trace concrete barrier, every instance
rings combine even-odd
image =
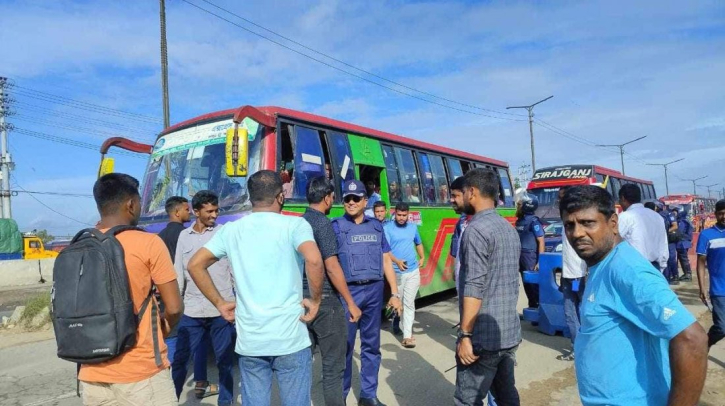
[[[0,288],[9,287],[31,285],[37,284],[43,279],[47,284],[52,284],[53,276],[53,268],[55,260],[53,257],[52,259],[32,260],[8,260],[0,261]]]

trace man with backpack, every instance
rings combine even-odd
[[[101,218],[97,230],[89,229],[81,231],[57,260],[54,269],[53,318],[59,357],[81,363],[79,374],[85,405],[127,404],[140,405],[176,405],[177,401],[166,355],[166,347],[162,337],[177,323],[183,311],[176,277],[170,256],[161,238],[134,228],[138,222],[141,210],[138,181],[129,175],[112,173],[99,178],[94,185],[93,193]],[[150,292],[154,284],[166,306],[164,315],[160,317],[156,301]]]

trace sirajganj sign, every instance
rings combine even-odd
[[[593,176],[593,166],[566,166],[564,167],[556,167],[540,169],[534,175],[532,179],[534,181],[562,179],[579,179],[588,178]]]

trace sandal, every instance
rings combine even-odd
[[[207,381],[196,382],[195,393],[196,399],[202,399],[207,397],[216,395],[219,393],[219,389],[218,385],[211,383]]]
[[[404,339],[403,339],[401,343],[404,348],[413,348],[416,346],[415,339],[411,337],[412,338]]]

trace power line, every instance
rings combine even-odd
[[[89,226],[93,226],[93,225],[76,219],[66,215],[58,211],[47,205],[37,198],[32,194],[27,194],[37,202],[49,210],[63,217],[78,223],[81,224]],[[15,180],[16,184],[17,187],[27,192],[17,181],[17,177]]]
[[[27,97],[39,100],[63,105],[79,109],[96,112],[119,117],[129,120],[134,120],[143,122],[149,124],[159,124],[159,120],[148,116],[145,116],[114,109],[95,104],[83,102],[61,96],[56,95],[27,88],[17,90],[16,95]],[[16,85],[17,88],[21,87]]]
[[[525,115],[511,113],[498,111],[460,102],[417,89],[386,78],[372,72],[365,70],[325,53],[321,52],[281,34],[265,27],[207,0],[200,0],[218,9],[236,17],[254,26],[307,50],[336,62],[357,71],[374,77],[381,80],[399,87],[450,103],[474,109],[503,115],[507,115],[521,117],[525,117]],[[244,29],[254,34],[279,45],[278,43],[258,34],[243,28]],[[194,5],[185,0],[181,0],[189,4]]]
[[[80,127],[57,121],[44,119],[44,118],[29,117],[24,114],[17,114],[14,119],[37,124],[43,124],[55,127],[94,135],[105,140],[109,136],[114,137],[121,135],[117,133],[111,132],[84,127]],[[152,141],[151,137],[147,136],[142,138],[147,141]],[[102,134],[106,134],[105,138]]]
[[[16,104],[22,105],[21,111],[28,110],[34,112],[42,113],[43,116],[50,116],[69,119],[85,123],[110,127],[116,127],[125,131],[146,134],[155,133],[155,130],[145,129],[138,127],[131,127],[115,122],[103,120],[82,115],[74,114],[63,111],[53,110],[43,107],[27,103],[19,100]]]
[[[58,196],[73,197],[77,197],[92,198],[93,196],[92,194],[88,194],[66,193],[58,192],[36,191],[29,191],[24,189],[20,191],[11,191],[17,193],[22,193],[40,195],[49,195]],[[16,186],[18,186],[17,181],[16,182]]]
[[[32,137],[81,148],[89,149],[98,152],[100,151],[100,145],[93,144],[48,134],[35,131],[28,130],[21,128],[15,128],[14,132]],[[114,151],[113,154],[135,157],[141,159],[146,159],[146,157],[137,153],[122,151]]]
[[[501,120],[516,121],[524,121],[526,120],[494,116],[489,114],[485,114],[472,111],[452,106],[424,98],[386,85],[349,71],[295,49],[280,42],[249,29],[230,20],[220,15],[206,9],[186,0],[182,1],[206,13],[216,17],[243,30],[307,58],[341,72],[382,88],[422,101],[457,111],[479,116],[487,117]]]

